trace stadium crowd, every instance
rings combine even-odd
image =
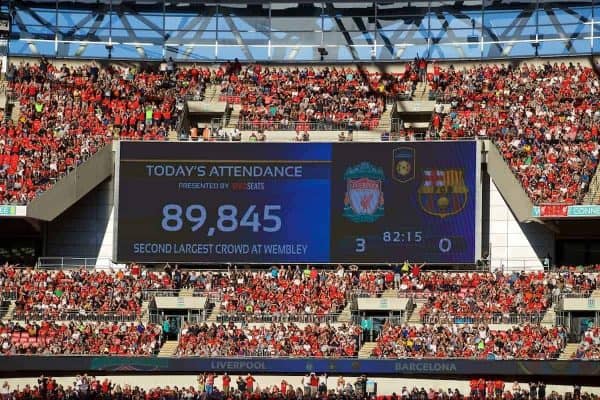
[[[193,289],[196,294],[210,297],[217,304],[219,321],[260,322],[323,322],[337,317],[352,296],[380,296],[388,289],[403,297],[418,297],[427,299],[420,312],[421,321],[431,323],[491,323],[511,322],[511,317],[515,315],[534,321],[563,293],[588,294],[597,287],[598,274],[591,272],[583,273],[567,269],[556,272],[504,273],[499,271],[462,273],[421,271],[421,266],[406,262],[386,270],[375,271],[341,266],[331,270],[312,267],[275,266],[265,269],[231,268],[225,271],[194,271],[168,266],[162,271],[147,269],[137,264],[129,265],[126,269],[112,270],[69,269],[53,270],[16,267],[7,263],[0,268],[0,294],[3,298],[15,301],[14,317],[22,319],[40,319],[71,320],[102,316],[135,319],[140,315],[142,302],[156,290],[172,296],[183,288]]]
[[[589,360],[600,360],[600,328],[596,326],[597,327],[591,327],[584,332],[582,340],[580,344],[575,352],[571,357],[572,359]]]
[[[506,331],[491,330],[487,325],[425,325],[418,327],[403,325],[389,325],[383,328],[372,355],[379,358],[455,358],[508,359],[557,359],[566,344],[567,332],[561,327],[546,328],[540,325],[528,324],[521,326],[516,326]]]
[[[0,204],[24,204],[49,187],[61,177],[86,160],[115,137],[143,140],[165,140],[170,130],[174,128],[183,109],[183,102],[186,95],[201,97],[205,86],[204,71],[195,67],[174,69],[171,74],[166,70],[139,69],[132,66],[122,68],[116,65],[85,64],[81,65],[59,66],[42,59],[39,64],[22,62],[18,65],[10,65],[6,75],[9,82],[9,93],[15,98],[19,112],[17,121],[3,119],[0,123]]]
[[[489,64],[460,69],[452,67],[446,69],[437,67],[431,77],[431,84],[440,102],[451,103],[449,112],[435,113],[432,120],[433,134],[441,138],[490,137],[495,141],[502,154],[532,200],[536,203],[574,203],[582,200],[598,164],[598,130],[600,126],[600,83],[592,68],[570,63],[536,65],[523,63],[518,66]]]
[[[43,60],[38,64],[24,62],[9,66],[7,74],[11,96],[16,97],[20,114],[17,120],[3,119],[0,123],[0,204],[25,204],[116,137],[143,140],[165,140],[178,121],[187,95],[200,100],[208,83],[219,85],[223,101],[241,102],[240,127],[260,131],[255,137],[257,141],[264,137],[264,129],[296,129],[303,141],[310,129],[336,129],[349,131],[376,127],[385,109],[386,98],[410,98],[418,82],[428,81],[440,103],[450,103],[450,109],[436,107],[428,136],[449,139],[468,137],[489,137],[493,139],[532,200],[537,203],[559,202],[572,203],[582,201],[598,163],[599,96],[600,84],[592,68],[570,63],[536,65],[525,63],[517,65],[488,64],[459,69],[417,59],[406,64],[403,72],[377,72],[359,68],[337,67],[277,67],[234,62],[212,69],[194,66],[179,67],[168,61],[158,68],[88,64],[62,66]],[[79,118],[83,113],[90,118]]]
[[[0,351],[2,355],[32,354],[49,355],[142,355],[146,356],[156,354],[161,347],[162,331],[160,326],[151,325],[145,325],[141,323],[125,323],[107,322],[103,323],[89,322],[71,322],[62,324],[46,321],[24,323],[0,322]]]
[[[279,357],[283,356],[306,357],[352,357],[357,355],[361,331],[360,327],[343,325],[336,327],[324,324],[308,325],[302,328],[292,324],[277,324],[252,327],[237,327],[234,323],[209,325],[205,323],[201,325],[187,325],[182,328],[177,351],[178,356],[262,356]]]
[[[365,392],[367,378],[363,376],[352,380],[341,377],[325,377],[312,374],[305,377],[302,386],[293,387],[284,377],[278,385],[261,385],[259,381],[252,375],[234,377],[227,374],[202,373],[198,378],[198,384],[180,387],[173,385],[145,388],[127,383],[123,384],[112,382],[107,378],[101,379],[86,374],[78,375],[71,385],[63,385],[57,382],[56,378],[40,376],[35,384],[28,384],[23,387],[13,387],[7,380],[0,386],[1,400],[35,400],[39,399],[56,400],[141,400],[199,400],[203,399],[226,400],[267,400],[284,399],[295,400],[311,398],[338,400],[473,400],[493,399],[500,400],[598,400],[596,395],[583,392],[580,385],[574,385],[572,391],[564,393],[553,391],[547,394],[546,383],[542,381],[534,381],[524,384],[518,382],[506,383],[501,380],[488,381],[481,379],[473,379],[470,383],[470,391],[463,393],[458,389],[424,388],[403,386],[391,395],[371,395]]]
[[[51,270],[27,268],[17,268],[7,263],[0,268],[0,294],[5,298],[15,300],[14,318],[23,319],[43,319],[62,320],[79,319],[104,315],[135,318],[140,313],[144,289],[169,289],[174,286],[169,274],[162,272],[143,271],[143,278],[141,268],[135,265],[129,270],[108,271],[79,269],[69,270]]]
[[[241,103],[240,122],[247,129],[275,129],[279,130],[294,129],[301,131],[309,131],[309,123],[319,126],[319,129],[336,129],[351,126],[355,129],[370,129],[376,127],[385,107],[385,86],[390,84],[378,73],[370,73],[362,69],[327,67],[322,68],[304,67],[272,67],[255,64],[242,65],[237,62],[225,68],[219,68],[218,76],[222,76],[221,87],[222,98]],[[398,82],[399,87],[405,87]]]

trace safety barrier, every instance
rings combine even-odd
[[[316,315],[312,314],[298,314],[292,313],[286,314],[282,313],[278,314],[258,314],[250,313],[236,312],[234,313],[222,313],[217,316],[217,321],[221,323],[232,322],[245,322],[268,323],[332,323],[337,321],[339,317],[339,314]]]
[[[516,313],[486,313],[474,312],[469,315],[452,315],[444,312],[443,314],[435,315],[428,314],[423,316],[421,319],[423,323],[432,324],[526,324],[524,323],[538,324],[543,320],[545,313],[518,314]]]

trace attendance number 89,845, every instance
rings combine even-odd
[[[224,204],[217,207],[217,216],[215,224],[211,224],[207,231],[209,236],[214,236],[215,229],[221,232],[235,232],[238,228],[245,227],[250,228],[253,232],[257,232],[261,231],[271,233],[280,231],[282,224],[281,217],[278,215],[281,210],[281,205],[265,205],[261,210],[255,205],[250,205],[243,213],[239,212],[237,206],[229,204]],[[185,225],[189,225],[189,229],[193,232],[200,230],[206,223],[209,217],[206,207],[200,204],[192,204],[184,208],[184,207],[178,204],[166,204],[162,210],[162,218],[161,225],[163,230],[169,232],[176,232],[182,230]]]

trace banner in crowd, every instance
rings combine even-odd
[[[85,356],[10,356],[10,362],[0,363],[0,373],[10,373],[14,375],[24,375],[42,372],[46,374],[68,373],[123,372],[197,373],[205,371],[236,373],[271,374],[304,374],[308,372],[348,375],[393,376],[409,375],[420,376],[455,376],[461,378],[487,375],[504,377],[512,379],[517,376],[574,377],[596,377],[600,375],[600,361],[575,361],[539,360],[525,361],[503,360],[431,359],[399,359],[395,360],[306,358],[302,359],[276,358],[204,358],[197,357],[181,358]]]
[[[26,206],[4,205],[0,205],[0,217],[21,217],[26,215]]]
[[[534,206],[532,212],[532,217],[545,218],[568,218],[572,217],[585,218],[589,218],[600,217],[600,205],[569,205],[569,206],[562,204],[545,204],[547,205]]]

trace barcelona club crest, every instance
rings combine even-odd
[[[352,221],[358,223],[372,223],[384,215],[384,199],[382,190],[382,186],[385,176],[382,169],[374,166],[366,161],[349,168],[345,171],[344,178],[346,182],[346,192],[344,202],[344,210],[343,215]]]
[[[468,197],[468,190],[464,183],[463,170],[455,169],[442,170],[436,169],[428,169],[423,171],[423,181],[417,191],[419,205],[425,213],[442,218],[445,218],[460,213],[466,205]]]
[[[392,175],[394,180],[402,183],[406,183],[412,181],[415,176],[415,158],[414,149],[409,147],[401,147],[393,150],[393,170]]]

